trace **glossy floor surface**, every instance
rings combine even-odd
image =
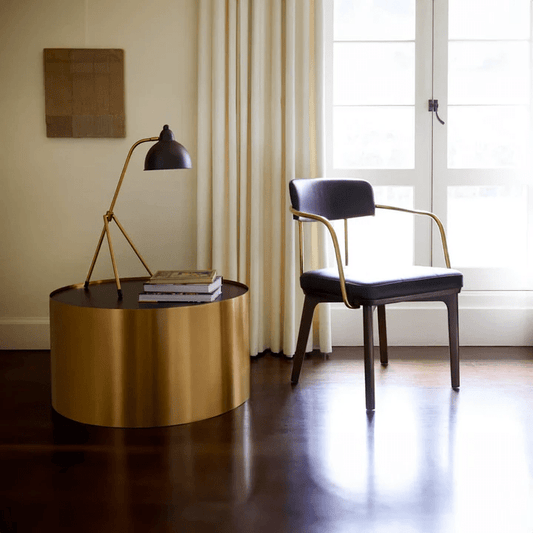
[[[337,348],[328,360],[318,356],[305,360],[299,386],[290,386],[291,361],[266,355],[252,362],[251,398],[245,405],[216,418],[182,426],[148,429],[112,429],[74,424],[51,411],[49,352],[0,352],[0,532],[247,532],[361,532],[392,533],[489,532],[529,533],[533,532],[533,348],[462,348],[462,390],[452,391],[446,348],[390,348],[390,365],[385,368],[376,363],[376,412],[368,417],[364,407],[364,387],[361,348]]]

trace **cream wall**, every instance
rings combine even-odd
[[[158,135],[163,125],[168,123],[179,141],[188,149],[195,167],[197,124],[197,0],[0,0],[0,114],[3,126],[0,130],[1,161],[0,170],[0,349],[45,349],[49,347],[48,296],[55,288],[84,281],[102,226],[102,216],[108,208],[129,147],[138,139]],[[123,48],[125,52],[126,139],[50,139],[46,137],[44,109],[43,48]],[[146,143],[134,152],[115,212],[152,269],[196,268],[196,170],[187,170],[143,173],[142,166],[145,154],[150,145]],[[120,276],[144,275],[145,270],[116,232],[114,241]],[[107,246],[102,251],[92,279],[109,278],[113,276]]]

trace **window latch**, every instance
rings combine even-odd
[[[444,125],[446,123],[439,117],[438,112],[438,100],[435,100],[431,99],[429,100],[428,101],[428,111],[430,112],[434,112],[438,121],[442,124]]]

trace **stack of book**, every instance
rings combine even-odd
[[[216,275],[216,271],[212,270],[203,270],[187,271],[180,270],[176,271],[157,271],[144,285],[144,292],[139,294],[139,302],[155,303],[164,302],[211,302],[217,299],[221,295],[222,289],[222,277]]]

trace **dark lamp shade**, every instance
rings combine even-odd
[[[157,143],[151,147],[146,156],[145,161],[144,170],[182,169],[187,169],[192,168],[191,160],[190,156],[185,147],[176,141],[172,132],[166,124],[160,135]]]

